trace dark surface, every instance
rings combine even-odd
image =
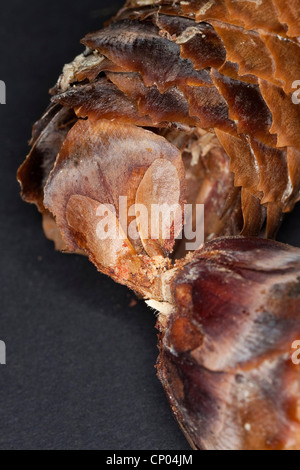
[[[27,142],[30,136],[32,125],[48,104],[47,90],[55,83],[64,63],[71,61],[82,49],[78,41],[88,32],[100,28],[104,20],[113,14],[123,2],[92,0],[79,1],[57,0],[50,2],[12,0],[1,3],[0,32],[0,80],[5,80],[7,87],[7,105],[0,105],[0,192],[1,228],[0,232],[1,254],[1,284],[0,337],[7,345],[7,366],[0,366],[0,449],[102,449],[109,450],[134,449],[185,450],[189,447],[173,418],[154,368],[157,356],[155,318],[142,301],[135,307],[129,307],[133,295],[125,288],[117,285],[103,276],[84,258],[64,255],[54,252],[52,243],[46,240],[41,229],[39,215],[34,207],[24,204],[19,197],[19,188],[15,178],[17,168],[28,151]],[[279,240],[300,246],[300,207],[286,219]]]

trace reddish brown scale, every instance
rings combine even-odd
[[[231,155],[231,170],[235,176],[235,186],[249,189],[255,192],[260,180],[260,174],[258,166],[257,167],[255,157],[247,140],[243,136],[239,137],[228,134],[217,129],[216,133],[217,137],[227,153]]]
[[[125,20],[117,23],[114,23],[102,31],[87,35],[81,42],[91,48],[96,49],[118,65],[119,65],[127,71],[140,72],[147,87],[156,84],[159,90],[163,92],[170,87],[178,84],[199,85],[207,85],[212,84],[208,72],[204,70],[200,71],[195,70],[191,61],[180,58],[180,46],[160,36],[157,27],[148,23],[142,24],[138,21],[131,21]]]
[[[284,82],[284,90],[287,94],[294,92],[293,83],[299,79],[300,61],[300,44],[290,39],[279,36],[275,36],[274,34],[263,34],[262,37],[266,45],[270,51],[275,61],[276,65],[275,78]]]
[[[268,108],[261,95],[258,85],[252,85],[235,80],[225,76],[214,70],[212,74],[214,81],[220,92],[227,102],[229,107],[229,116],[234,120],[238,120],[238,134],[248,134],[261,140],[268,145],[276,145],[276,137],[270,135],[269,131],[272,124],[272,116]]]
[[[249,236],[254,230],[258,233],[260,233],[266,218],[266,212],[265,208],[261,204],[261,194],[255,194],[250,190],[244,187],[243,187],[241,191],[241,201],[242,211],[244,215],[244,225],[242,230],[241,235],[245,236]],[[274,229],[275,235],[276,235],[278,227],[278,223],[276,220],[276,225]],[[268,234],[270,237],[270,229]]]
[[[181,57],[192,60],[195,70],[200,70],[209,67],[220,68],[224,63],[226,59],[226,50],[223,43],[220,38],[216,33],[211,25],[204,23],[197,24],[193,21],[185,18],[171,17],[159,15],[157,23],[161,30],[166,32],[172,36],[176,36],[176,43],[180,45],[181,53]]]
[[[287,163],[287,154],[286,149],[283,150],[267,147],[260,142],[253,139],[251,141],[251,146],[256,157],[261,177],[257,189],[263,193],[262,203],[265,204],[276,202],[280,205],[285,203],[287,198],[290,196],[289,179]],[[266,178],[265,175],[272,175]]]
[[[161,127],[162,122],[175,122],[190,126],[200,126],[200,121],[189,114],[189,105],[183,93],[176,88],[170,88],[162,94],[158,90],[156,87],[146,87],[143,82],[139,74],[133,73],[108,73],[107,76],[122,92],[134,99],[137,103],[138,109],[141,116],[149,115],[152,120],[153,126]]]
[[[300,150],[300,128],[299,124],[300,120],[300,106],[293,103],[291,95],[287,95],[282,89],[263,80],[260,80],[260,91],[272,114],[273,119],[273,123],[271,128],[271,132],[277,135],[277,143],[278,147],[283,147],[290,146]]]
[[[228,106],[224,98],[216,88],[200,87],[190,87],[181,87],[181,89],[188,100],[189,104],[190,114],[195,116],[199,119],[200,127],[206,129],[214,128],[224,130],[225,132],[234,133],[236,132],[236,124],[230,119],[229,114]]]
[[[145,126],[151,126],[152,122],[149,116],[140,116],[137,106],[135,101],[124,95],[116,86],[104,79],[101,79],[93,83],[76,86],[63,93],[56,95],[51,101],[61,104],[65,106],[74,108],[77,116],[81,118],[89,117],[89,119],[96,120],[101,118],[112,119],[118,112],[118,118],[120,122],[125,122]]]
[[[278,231],[283,220],[283,215],[282,208],[276,203],[268,203],[267,208],[267,216],[266,233],[268,238],[272,239],[276,239],[278,232]]]
[[[276,70],[276,65],[271,53],[261,37],[257,32],[251,31],[247,31],[242,28],[226,24],[219,21],[214,21],[212,23],[215,30],[222,40],[227,52],[227,61],[238,64],[239,68],[239,74],[242,75],[252,74],[257,77],[265,79],[280,85],[280,81],[274,77]],[[256,54],[259,49],[260,53]]]

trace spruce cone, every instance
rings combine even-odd
[[[263,236],[274,239],[285,212],[291,211],[300,199],[300,107],[294,100],[295,84],[300,78],[300,0],[291,0],[287,6],[280,0],[189,0],[128,0],[127,4],[103,30],[88,35],[81,41],[87,49],[65,68],[55,87],[51,90],[52,102],[44,115],[34,126],[30,153],[18,172],[24,200],[36,204],[43,216],[44,231],[59,250],[87,255],[100,271],[135,290],[161,312],[158,325],[161,332],[158,371],[176,416],[193,447],[201,449],[247,449],[300,448],[299,417],[299,371],[288,357],[292,342],[300,338],[298,315],[300,311],[300,251],[267,240],[238,237]],[[191,255],[185,248],[185,241],[178,243],[181,210],[169,222],[170,236],[149,237],[148,221],[136,207],[144,205],[151,212],[151,204],[167,203],[182,208],[186,204],[205,204],[205,246]],[[99,204],[107,205],[106,218],[122,232],[122,239],[102,239],[98,236]],[[119,198],[126,196],[125,219]]]

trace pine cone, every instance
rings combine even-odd
[[[196,0],[192,1],[154,0],[130,0],[103,30],[89,34],[81,41],[87,49],[65,68],[52,92],[51,104],[44,115],[34,126],[30,153],[18,172],[24,200],[36,204],[43,216],[44,231],[59,250],[87,255],[100,271],[135,290],[160,311],[158,326],[161,332],[158,370],[176,417],[194,448],[212,449],[227,448],[299,448],[299,371],[288,357],[291,344],[300,334],[297,315],[300,311],[300,256],[298,250],[260,239],[231,238],[238,235],[275,237],[284,213],[291,211],[300,199],[300,106],[294,103],[295,82],[300,79],[300,1],[291,0],[287,6],[280,0]],[[165,203],[183,208],[185,203],[205,205],[205,242],[224,236],[192,254],[187,253],[184,240],[178,245],[180,210],[168,225],[170,236],[150,237],[148,221],[137,209],[129,211],[134,204],[146,207],[151,215],[151,205]],[[107,206],[106,217],[123,234],[121,239],[102,239],[98,237],[99,204]],[[124,220],[120,197],[127,197]]]

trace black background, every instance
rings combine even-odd
[[[34,0],[10,0],[0,4],[0,79],[7,83],[7,105],[0,105],[0,199],[1,221],[0,229],[1,269],[0,339],[7,343],[7,366],[0,366],[0,449],[26,449],[187,450],[189,447],[172,416],[154,368],[157,355],[155,317],[141,301],[134,307],[129,307],[134,294],[98,273],[91,263],[81,257],[64,255],[54,251],[52,243],[45,239],[40,226],[40,216],[34,207],[24,204],[20,199],[15,173],[28,151],[27,142],[31,134],[31,128],[48,104],[47,90],[55,83],[64,63],[69,62],[84,49],[78,42],[89,31],[99,29],[104,21],[122,5],[123,1],[77,0],[53,0],[49,2]],[[300,246],[300,207],[287,217],[280,234],[279,240]]]

